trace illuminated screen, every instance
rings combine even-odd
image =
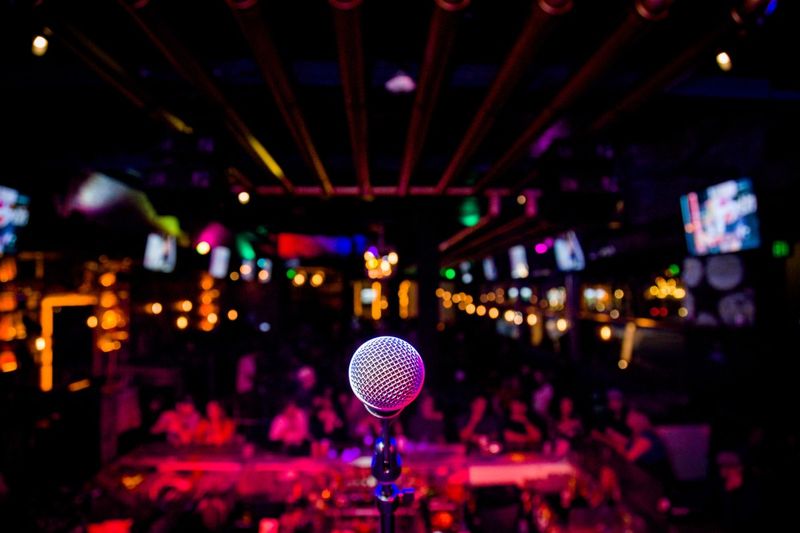
[[[511,279],[518,279],[527,278],[529,274],[529,268],[526,251],[524,245],[517,245],[509,249],[509,255],[511,271]]]
[[[175,237],[167,236],[155,233],[148,234],[144,257],[143,265],[147,270],[170,273],[175,269],[177,250]]]
[[[484,276],[487,281],[497,281],[497,271],[495,263],[493,257],[485,257],[482,261],[482,265]]]
[[[577,271],[585,269],[585,258],[579,241],[574,231],[569,231],[558,236],[554,241],[554,251],[556,263],[559,270],[564,271]]]
[[[756,198],[750,179],[744,178],[725,182],[708,188],[704,191],[689,193],[681,197],[681,204],[684,226],[689,252],[693,255],[702,255],[727,253],[756,248],[760,245],[760,240]]]
[[[209,273],[213,278],[222,279],[228,276],[229,262],[231,252],[229,248],[224,246],[217,246],[212,249],[210,260]]]
[[[0,255],[13,252],[15,251],[15,247],[17,235],[16,228],[27,225],[29,216],[28,208],[29,198],[20,194],[17,190],[0,186]]]

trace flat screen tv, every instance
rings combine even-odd
[[[148,236],[144,255],[143,266],[148,270],[168,273],[173,271],[176,264],[177,246],[175,237],[151,232]]]
[[[728,181],[709,187],[703,191],[689,193],[681,197],[681,207],[688,249],[691,255],[703,255],[729,253],[756,248],[760,245],[759,223],[757,213],[757,203],[751,180],[747,178]]]
[[[564,271],[579,271],[585,269],[585,258],[579,241],[574,231],[570,230],[556,237],[553,244],[556,263],[559,270]]]
[[[27,196],[20,194],[17,190],[2,186],[0,186],[0,255],[14,252],[17,238],[17,228],[27,224],[29,216],[28,206],[29,200]]]
[[[527,278],[529,274],[529,267],[526,250],[524,245],[518,245],[510,248],[509,250],[509,254],[511,277],[513,279],[520,279]]]

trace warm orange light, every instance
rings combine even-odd
[[[380,282],[372,282],[372,288],[374,293],[374,297],[371,306],[371,316],[373,320],[379,320],[381,317],[381,313],[382,287]]]
[[[258,274],[258,277],[260,281],[265,282],[269,280],[269,271],[265,270],[260,270]]]
[[[504,319],[508,322],[513,322],[515,314],[513,310],[506,310],[503,315]]]
[[[471,303],[466,305],[466,309],[465,310],[467,314],[474,314],[476,310],[476,306],[473,304]]]
[[[618,310],[614,309],[610,311],[609,315],[612,319],[616,319],[619,318],[620,314]]]
[[[227,318],[231,321],[235,321],[238,317],[238,312],[234,309],[232,309],[227,312]]]
[[[36,35],[32,42],[32,46],[31,50],[34,55],[40,57],[44,55],[47,51],[49,44],[48,39],[41,35]]]
[[[155,302],[150,305],[150,310],[152,314],[157,315],[161,313],[163,309],[163,308],[162,304],[158,302]],[[104,315],[103,314],[105,320],[105,313]]]
[[[486,307],[483,305],[478,305],[476,308],[476,314],[479,316],[484,316],[486,313]]]
[[[514,314],[514,316],[513,321],[515,325],[522,325],[524,321],[524,319],[521,313],[518,312]]]
[[[531,326],[537,325],[538,319],[537,315],[533,314],[529,314],[527,317],[527,324]]]
[[[608,341],[611,339],[612,335],[612,331],[611,327],[607,325],[603,325],[599,330],[599,334],[600,338],[604,341]]]
[[[682,307],[678,309],[678,315],[683,318],[687,317],[688,315],[688,308],[684,307]]]
[[[189,300],[183,300],[180,305],[181,310],[185,312],[189,312],[192,310],[193,306],[192,302]]]
[[[239,280],[240,277],[238,272],[231,272],[229,276],[232,281],[236,281]]]
[[[53,361],[52,341],[53,327],[53,319],[54,307],[97,305],[97,298],[91,295],[77,294],[56,294],[44,297],[40,303],[41,311],[41,338],[44,339],[44,346],[41,352],[40,359],[40,368],[39,385],[41,391],[46,392],[52,390],[53,382],[53,371],[52,367]]]
[[[108,310],[103,313],[100,323],[102,329],[113,329],[119,325],[119,314],[114,310]],[[160,307],[159,310],[160,313]]]
[[[114,306],[118,303],[118,299],[116,295],[113,291],[108,290],[101,293],[100,300],[100,306],[105,308],[109,308]]]
[[[36,337],[34,344],[36,349],[40,351],[44,350],[46,347],[46,342],[44,338],[42,337],[38,337],[37,339]]]
[[[497,319],[499,315],[499,311],[497,308],[491,307],[488,312],[488,316],[492,319]]]
[[[182,330],[187,328],[188,326],[188,318],[184,316],[179,316],[176,320],[176,324],[177,328]]]
[[[732,61],[730,55],[724,51],[720,51],[716,57],[716,61],[719,67],[722,71],[727,72],[732,69]]]
[[[305,283],[306,279],[306,275],[302,272],[298,272],[295,276],[292,281],[293,284],[298,287],[303,285]]]
[[[16,357],[14,353],[9,350],[4,350],[0,355],[0,372],[6,373],[15,371],[18,369],[18,365]]]
[[[98,323],[98,318],[95,316],[90,316],[89,318],[88,316],[86,323],[89,328],[93,328],[97,327]]]
[[[100,284],[104,287],[109,287],[113,285],[116,281],[116,275],[112,272],[106,272],[100,276],[99,280]]]
[[[399,260],[399,255],[395,252],[390,252],[387,257],[388,261],[390,265],[395,265],[397,264]]]
[[[563,318],[559,318],[556,322],[556,326],[557,330],[561,332],[565,332],[568,328],[568,322],[567,320]]]
[[[313,287],[319,287],[324,281],[325,277],[323,272],[322,271],[318,271],[311,276],[310,283]]]
[[[628,366],[628,361],[624,360],[626,359],[621,359],[618,361],[618,365],[619,369],[623,370],[627,368]]]
[[[622,299],[624,296],[624,291],[621,289],[616,289],[614,292],[614,297],[617,299]]]
[[[217,314],[212,312],[213,313],[209,313],[206,319],[212,325],[217,323],[218,321],[218,316]]]
[[[70,383],[68,386],[68,390],[71,392],[75,392],[86,389],[90,387],[91,383],[89,379],[85,379]]]
[[[243,191],[239,193],[238,194],[238,200],[242,205],[246,205],[250,200],[250,195],[247,191]]]

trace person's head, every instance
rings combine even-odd
[[[568,417],[572,415],[574,411],[574,405],[573,401],[571,397],[566,396],[562,397],[559,403],[559,411],[560,415],[564,417]]]
[[[628,412],[626,419],[626,424],[634,434],[638,434],[648,430],[651,426],[650,420],[643,412],[632,410]]]
[[[207,403],[206,408],[206,415],[209,420],[220,420],[225,418],[225,413],[223,408],[221,404],[217,401],[212,400]]]
[[[527,404],[519,399],[512,399],[509,404],[509,413],[512,418],[515,417],[525,416],[527,409]]]
[[[317,379],[316,377],[316,373],[312,367],[308,366],[303,366],[298,370],[297,375],[297,380],[301,388],[305,390],[311,390],[315,387]]]
[[[183,415],[188,415],[193,414],[196,410],[193,401],[190,397],[186,397],[176,402],[176,410],[178,414]]]
[[[610,389],[607,393],[607,405],[609,410],[615,413],[621,413],[624,408],[624,399],[623,395],[621,391],[617,389]]]

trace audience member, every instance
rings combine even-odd
[[[283,409],[273,420],[270,426],[269,433],[269,439],[271,442],[279,445],[282,451],[295,455],[305,453],[310,439],[308,413],[298,405],[294,399],[288,400]]]
[[[225,412],[221,404],[216,401],[209,401],[206,406],[206,417],[201,420],[198,426],[197,433],[197,442],[203,444],[218,446],[222,446],[233,442],[235,431],[235,423]]]
[[[462,442],[483,448],[487,446],[491,443],[498,443],[500,440],[501,420],[485,396],[477,396],[471,401],[469,415],[459,425],[459,435]]]
[[[194,442],[196,434],[201,417],[197,411],[191,398],[187,397],[176,403],[175,409],[164,411],[151,429],[152,434],[165,434],[168,443],[177,446],[183,446],[188,445]]]
[[[543,440],[543,433],[541,429],[534,424],[527,414],[527,407],[526,403],[520,400],[512,400],[509,405],[508,415],[503,426],[503,439],[508,450],[531,450]]]

